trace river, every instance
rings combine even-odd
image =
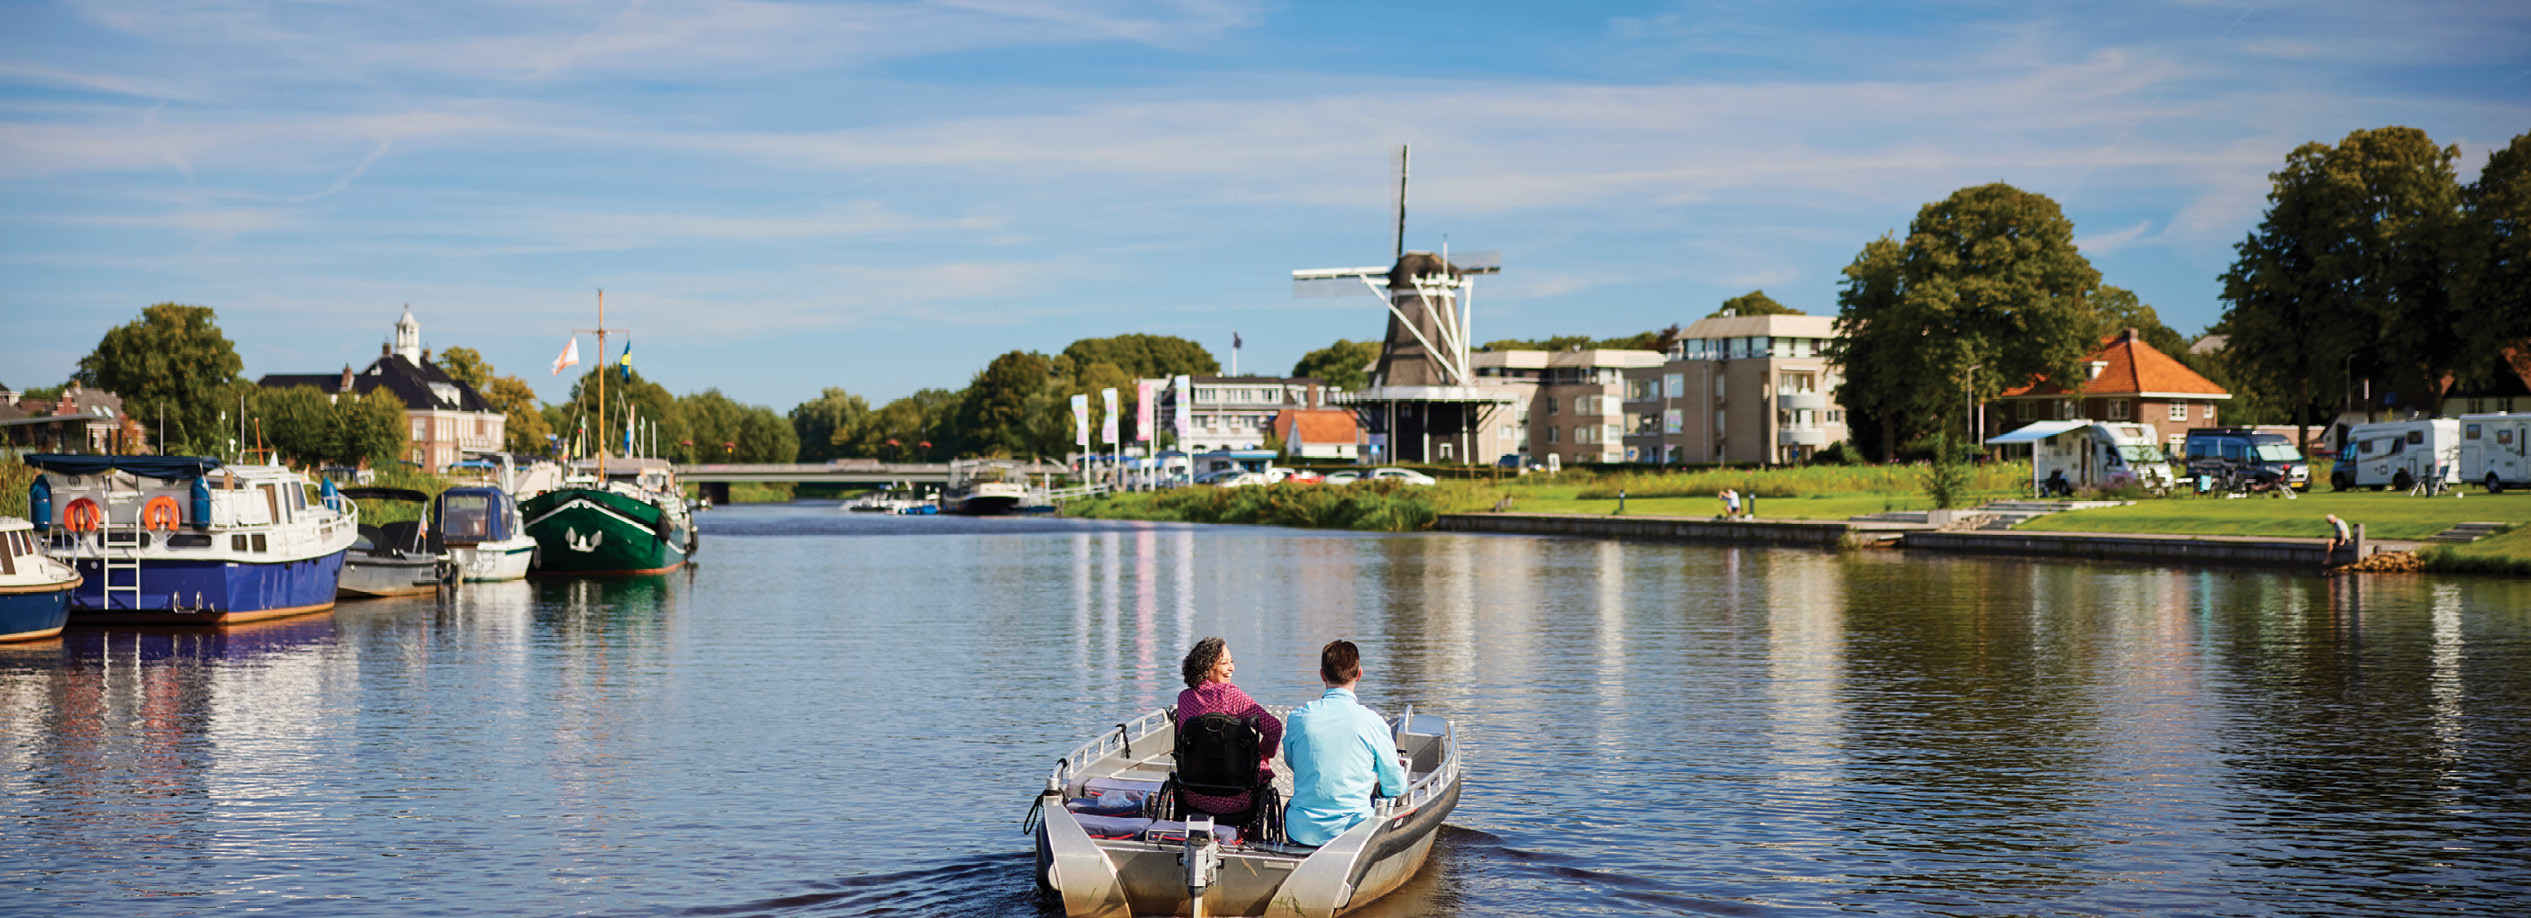
[[[803,503],[707,512],[697,566],[662,578],[471,585],[454,597],[345,603],[331,614],[221,630],[105,629],[0,649],[0,914],[152,916],[268,910],[284,915],[1041,915],[1019,821],[1052,760],[1091,733],[1175,697],[1180,655],[1204,634],[1230,639],[1243,688],[1271,705],[1315,697],[1315,650],[1336,636],[1362,643],[1366,704],[1447,714],[1462,724],[1468,789],[1424,874],[1365,915],[1797,914],[2093,915],[2518,914],[2531,884],[2531,584],[2508,580],[2292,573],[1459,535],[1380,535],[1049,520],[876,517]]]

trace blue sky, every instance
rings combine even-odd
[[[57,384],[109,328],[166,299],[214,307],[253,376],[365,364],[409,303],[431,347],[469,346],[559,398],[548,364],[608,290],[609,325],[631,329],[641,370],[678,393],[711,388],[782,411],[835,385],[880,402],[925,387],[959,388],[996,353],[1130,331],[1188,336],[1228,363],[1232,330],[1244,336],[1243,371],[1281,373],[1309,348],[1379,335],[1383,314],[1370,299],[1291,299],[1288,271],[1386,261],[1394,146],[1415,147],[1409,247],[1501,250],[1506,273],[1479,284],[1476,338],[1625,334],[1697,317],[1752,287],[1810,313],[1833,313],[1838,272],[1866,243],[1957,188],[2002,180],[2060,201],[2094,265],[2191,334],[2219,315],[2217,276],[2261,214],[2270,173],[2296,144],[2399,123],[2460,147],[2465,181],[2493,148],[2531,129],[2531,5],[2479,3],[1261,3],[1232,0],[869,2],[79,0],[0,3],[0,383]]]

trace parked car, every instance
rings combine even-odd
[[[1322,479],[1322,483],[1328,485],[1345,485],[1354,483],[1363,477],[1361,472],[1348,470],[1326,474]]]
[[[1367,476],[1368,480],[1393,480],[1412,485],[1435,485],[1437,480],[1428,475],[1408,469],[1391,467],[1372,470]]]
[[[2249,481],[2282,481],[2297,490],[2308,491],[2311,486],[2309,464],[2288,438],[2278,434],[2261,433],[2249,428],[2216,427],[2190,429],[2185,438],[2185,474],[2194,479]]]
[[[1269,479],[1262,473],[1235,470],[1221,473],[1219,478],[1210,483],[1215,486],[1226,488],[1234,487],[1261,486],[1269,483]]]
[[[1264,473],[1269,483],[1317,484],[1322,482],[1323,476],[1314,471],[1281,467],[1268,467]]]

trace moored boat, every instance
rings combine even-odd
[[[80,582],[79,574],[66,564],[51,559],[42,552],[30,521],[14,517],[0,517],[0,642],[38,640],[59,635],[67,619],[70,595]]]
[[[953,460],[950,464],[947,484],[940,494],[939,503],[942,512],[966,515],[1000,515],[1013,513],[1029,494],[1018,463],[1007,460],[978,459],[974,460]]]
[[[1183,819],[1152,818],[1169,812],[1163,789],[1173,770],[1176,733],[1172,710],[1163,708],[1105,732],[1058,761],[1037,803],[1035,837],[1037,883],[1072,916],[1223,915],[1326,918],[1358,909],[1397,889],[1422,868],[1439,828],[1459,798],[1462,763],[1454,725],[1445,718],[1407,712],[1390,723],[1410,783],[1405,795],[1374,801],[1375,813],[1325,845],[1311,849],[1271,835],[1253,838],[1196,814]],[[1278,789],[1288,798],[1290,768],[1277,756]],[[1288,717],[1290,708],[1268,708],[1276,717]],[[1279,820],[1267,820],[1268,833],[1279,833]]]
[[[538,550],[536,539],[525,530],[518,505],[509,492],[493,487],[450,488],[433,499],[431,506],[432,533],[445,550],[445,558],[462,580],[480,582],[524,579]]]
[[[677,491],[668,462],[655,459],[619,459],[608,462],[602,481],[594,475],[574,476],[564,486],[519,503],[525,530],[536,542],[535,571],[577,574],[637,574],[666,572],[684,564],[698,546],[697,536],[683,497]]]
[[[370,520],[358,526],[359,536],[346,556],[337,589],[338,595],[352,597],[411,595],[435,592],[442,580],[444,556],[432,543],[428,525],[420,512],[432,499],[421,490],[372,487],[342,488],[340,496],[357,502]],[[390,503],[411,505],[407,510],[415,519],[379,523]]]
[[[225,624],[324,611],[333,607],[345,554],[358,536],[357,506],[312,495],[308,477],[278,465],[227,465],[215,458],[38,454],[25,459],[42,473],[30,488],[31,521],[42,534],[45,553],[74,567],[83,579],[70,598],[72,624]]]

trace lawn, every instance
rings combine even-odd
[[[1761,497],[1753,503],[1757,518],[1844,521],[1851,517],[1887,511],[1917,511],[1934,509],[1933,499],[1920,494],[1837,494],[1811,497]],[[1629,498],[1626,503],[1626,515],[1656,516],[1715,517],[1721,514],[1721,503],[1714,497],[1677,497]],[[1512,512],[1589,515],[1610,515],[1619,503],[1614,499],[1584,499],[1568,496],[1516,495]],[[2018,497],[2018,492],[1978,496],[1975,502]]]
[[[2362,491],[2341,492],[2315,491],[2292,500],[2264,497],[2233,499],[2193,496],[2144,500],[2130,506],[2050,514],[2022,524],[2021,529],[2044,531],[2237,535],[2324,538],[2329,534],[2325,516],[2333,513],[2352,524],[2364,524],[2369,538],[2421,541],[2462,521],[2531,522],[2531,494],[2519,491],[2495,496],[2468,488],[2452,496],[2424,498],[2398,493]]]

